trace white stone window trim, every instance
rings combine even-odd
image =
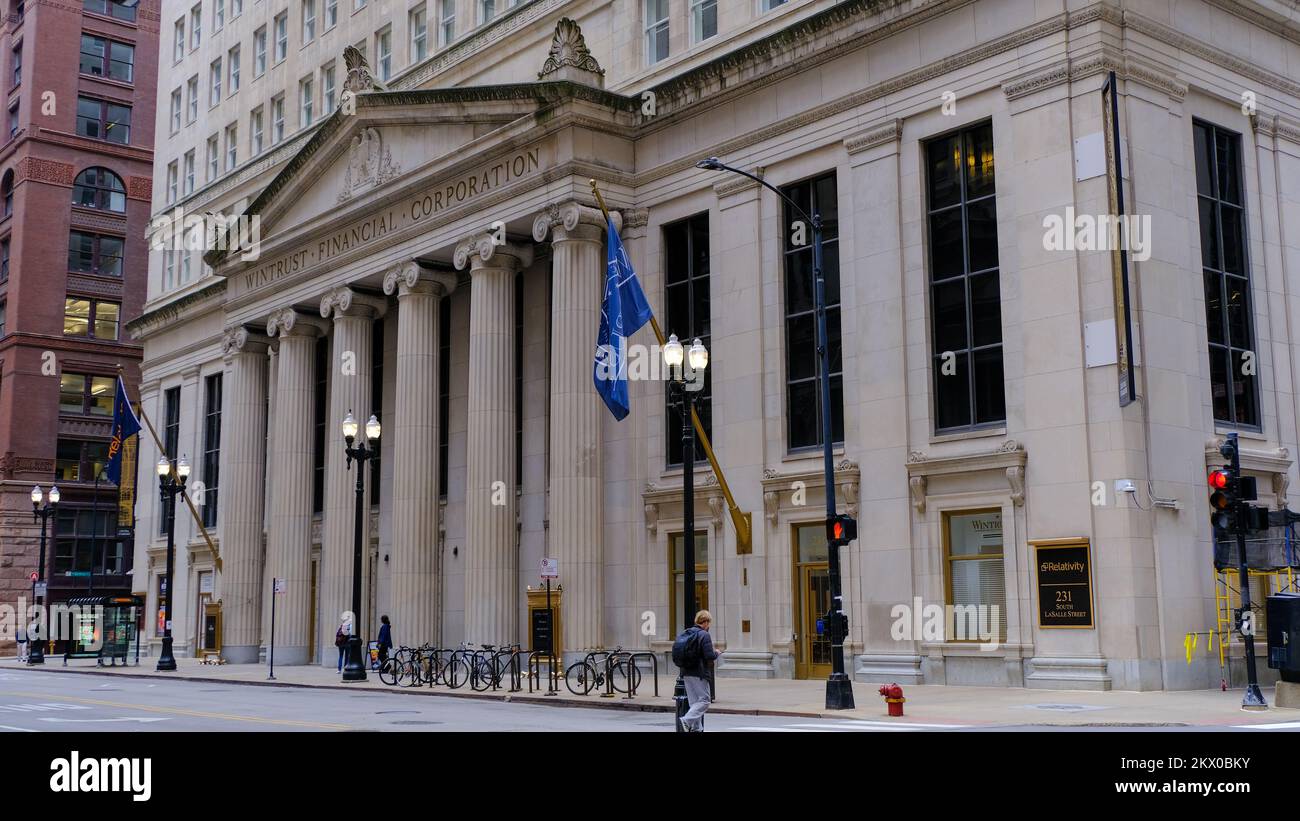
[[[717,37],[718,33],[717,26],[718,0],[688,0],[688,13],[690,45],[694,46]],[[712,5],[715,13],[715,29],[712,35],[701,36],[703,21],[703,10],[706,5]]]

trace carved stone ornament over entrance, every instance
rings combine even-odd
[[[368,127],[362,129],[352,140],[348,156],[348,162],[342,189],[339,193],[337,202],[344,203],[360,191],[383,184],[395,178],[400,172],[400,168],[392,162],[389,150],[383,143],[382,137],[376,128]]]
[[[538,75],[539,80],[568,80],[598,87],[603,87],[603,77],[605,73],[589,50],[579,26],[574,20],[566,17],[558,21],[553,37],[551,48],[542,70]]]
[[[343,89],[354,94],[379,90],[383,90],[383,86],[375,80],[370,72],[370,68],[363,53],[354,46],[348,45],[344,50],[343,55],[347,73],[343,85]]]

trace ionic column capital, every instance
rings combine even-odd
[[[452,272],[424,266],[413,260],[391,266],[386,272],[383,284],[384,293],[390,295],[396,293],[399,299],[414,293],[431,294],[439,298],[450,295],[455,289],[458,279]]]
[[[482,269],[502,269],[517,270],[527,267],[532,262],[532,248],[509,242],[497,242],[494,235],[490,233],[477,233],[466,237],[457,244],[454,255],[454,264],[459,271],[469,266],[472,272]]]
[[[322,318],[329,319],[332,313],[334,319],[349,317],[372,319],[385,313],[387,304],[385,300],[358,292],[348,286],[341,286],[328,291],[320,303],[320,314]]]
[[[270,341],[265,335],[252,331],[242,325],[225,329],[223,334],[222,345],[223,358],[228,362],[235,356],[241,354],[248,354],[265,355],[269,347]]]
[[[325,321],[290,307],[276,310],[267,318],[267,336],[284,338],[290,336],[301,336],[314,337],[326,334],[330,327]]]
[[[544,242],[548,233],[552,234],[553,241],[563,241],[572,239],[599,241],[603,236],[606,224],[602,211],[572,200],[567,202],[549,204],[542,212],[535,217],[533,225],[533,237],[536,242]],[[622,216],[617,212],[610,212],[616,230],[620,230],[622,225]]]

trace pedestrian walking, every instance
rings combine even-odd
[[[18,656],[16,660],[20,663],[26,663],[29,657],[28,634],[26,627],[19,622],[17,629],[16,639]]]
[[[709,632],[712,621],[710,611],[702,610],[696,614],[694,625],[681,633],[674,642],[673,660],[680,667],[690,708],[680,721],[687,732],[703,732],[703,717],[710,704],[710,690],[711,668],[720,654],[714,648]]]
[[[346,620],[340,623],[336,633],[335,644],[338,649],[338,663],[337,668],[338,672],[342,672],[346,657],[350,634],[350,624]]]
[[[393,646],[390,620],[386,614],[381,617],[381,625],[378,636],[378,647],[380,664],[388,658],[388,650]]]

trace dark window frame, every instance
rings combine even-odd
[[[83,0],[83,12],[106,17],[122,23],[136,23],[138,4],[134,6],[128,6],[119,0]]]
[[[56,461],[53,481],[58,484],[89,484],[95,481],[94,465],[99,464],[101,472],[106,465],[109,442],[105,440],[96,440],[71,437],[61,437],[56,440]],[[65,445],[76,445],[78,449],[76,478],[65,477],[62,473],[62,466],[67,464],[68,459],[59,455]],[[99,483],[114,487],[105,475]],[[95,455],[101,455],[102,459],[96,461]]]
[[[121,341],[121,303],[113,300],[71,295],[67,295],[65,299],[65,306],[64,315],[65,325],[64,336],[74,338],[84,338],[108,341]],[[87,316],[87,330],[85,334],[71,334],[67,332],[66,325],[68,314],[69,302],[75,300],[89,302],[89,312]],[[115,333],[111,338],[100,336],[94,331],[99,323],[99,309],[100,305],[114,305],[117,309],[117,316],[114,321]]]
[[[130,103],[94,97],[79,95],[76,117],[76,135],[86,139],[92,139],[119,145],[130,145],[133,109]],[[100,107],[96,120],[97,134],[86,133],[83,129],[83,123],[91,119],[82,113],[81,108],[82,102],[95,104]],[[127,115],[124,122],[113,122],[109,117],[109,107],[115,107],[125,110]],[[124,137],[120,140],[109,138],[116,128],[123,131]]]
[[[60,390],[59,413],[105,419],[112,419],[112,405],[115,389],[115,384],[112,376],[78,371],[64,371],[59,373],[60,383]],[[63,378],[74,377],[80,377],[82,381],[79,406],[79,410],[65,410],[63,399],[64,393],[62,385]],[[97,406],[93,399],[93,387],[95,379],[107,381],[110,391],[107,395],[109,400],[106,412],[92,412],[91,408]]]
[[[163,391],[163,409],[164,425],[163,436],[164,454],[173,464],[178,460],[181,387],[177,386]],[[158,534],[165,537],[174,518],[174,504],[170,516],[164,515],[159,516],[160,528]]]
[[[688,349],[698,337],[712,356],[711,318],[711,259],[710,212],[704,211],[666,224],[661,227],[664,294],[664,327],[666,333],[677,333],[680,343]],[[681,412],[665,383],[665,462],[667,469],[683,467]],[[705,385],[695,394],[695,405],[706,434],[712,437],[712,373],[715,362],[711,361],[710,367],[705,370]],[[684,321],[671,310],[676,294],[685,292],[686,317]],[[702,464],[706,457],[702,442],[697,435],[695,441],[695,464]],[[685,264],[686,272],[675,280],[671,268],[679,255]],[[670,245],[684,244],[684,251],[681,255],[670,251]],[[702,250],[696,247],[701,236],[705,246]]]
[[[68,269],[70,273],[92,274],[119,278],[123,277],[125,257],[125,238],[120,236],[77,230],[71,230],[69,234]],[[73,253],[80,254],[80,249],[74,251],[72,247],[73,237],[92,237],[91,260],[89,268],[81,268],[73,265]],[[122,256],[105,256],[102,251],[102,242],[105,238],[121,242]],[[107,270],[103,267],[102,263],[105,258],[118,260],[117,271]]]
[[[81,75],[134,85],[134,58],[135,47],[133,43],[125,42],[83,31],[81,37],[79,69]],[[85,51],[86,39],[103,43],[103,53],[99,55]],[[129,49],[130,61],[125,61],[113,58],[113,45]],[[114,76],[113,69],[114,64],[125,65],[127,69],[125,78]],[[87,58],[93,63],[97,57],[100,73],[85,70],[87,65]]]
[[[202,479],[203,483],[202,510],[203,527],[215,527],[218,520],[222,410],[223,373],[216,373],[205,377],[205,398]]]
[[[82,170],[74,179],[73,190],[73,207],[88,208],[111,213],[125,213],[127,191],[121,176],[110,169],[100,166],[92,166]],[[122,209],[112,208],[113,194],[121,194]],[[90,194],[94,202],[87,204],[85,194]]]

